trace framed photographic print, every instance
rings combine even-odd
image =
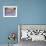
[[[46,41],[46,24],[18,24],[18,42],[19,42],[24,43],[24,39],[25,40],[28,41],[26,40],[37,41]],[[24,45],[24,44],[23,43],[23,45]],[[22,41],[23,41],[23,42],[22,42]]]
[[[3,17],[17,17],[17,6],[3,6]]]

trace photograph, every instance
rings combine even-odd
[[[17,6],[3,6],[3,17],[17,17]]]
[[[41,42],[45,42],[46,40],[46,25],[42,24],[44,25],[40,24],[18,24],[18,41],[20,46],[28,46],[26,45],[31,46],[33,42],[33,45],[35,41],[36,43],[36,44],[40,42],[41,44]]]

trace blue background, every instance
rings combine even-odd
[[[18,24],[46,24],[46,0],[0,0],[0,44],[7,44],[8,43],[8,39],[7,38],[9,33],[12,32],[16,32],[17,35],[18,33]],[[3,6],[17,6],[18,7],[17,10],[17,16],[19,17],[14,18],[10,17],[12,18],[7,18],[3,17]],[[18,37],[15,42],[18,43],[18,39],[17,41]]]

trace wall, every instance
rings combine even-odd
[[[18,6],[18,0],[0,0],[0,44],[6,44],[10,41],[8,39],[8,34],[11,32],[16,32],[16,36],[17,34],[17,27],[18,19],[16,18],[4,18],[3,15],[3,6]],[[18,43],[17,38],[15,42]]]
[[[15,32],[16,32],[17,35],[18,30],[17,29],[17,25],[20,24],[46,24],[46,0],[0,0],[0,44],[7,44],[8,42],[7,35],[8,37],[9,32],[12,32],[10,31]],[[17,13],[18,17],[16,18],[4,18],[3,15],[3,8],[4,4],[5,6],[8,5],[17,5],[18,9],[18,15]],[[17,39],[16,42],[17,43],[18,43]]]

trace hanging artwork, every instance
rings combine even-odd
[[[10,33],[8,37],[9,40],[14,40],[15,42],[16,34],[14,32],[12,33]]]
[[[17,6],[3,6],[3,17],[17,17]]]
[[[12,45],[15,44],[16,37],[16,33],[12,32],[8,35],[8,41],[9,39],[8,46],[10,46],[10,44]],[[10,43],[10,42],[11,40],[13,42]]]

